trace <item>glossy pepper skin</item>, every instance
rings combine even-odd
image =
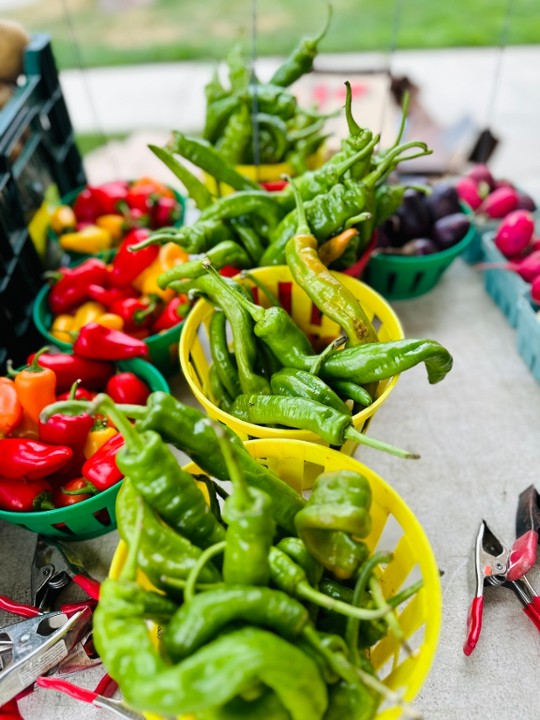
[[[118,431],[107,441],[92,455],[87,459],[82,468],[82,474],[84,478],[90,482],[98,491],[102,491],[112,486],[122,479],[123,475],[116,462],[116,457],[120,449],[125,443],[123,436]]]
[[[107,328],[96,322],[92,322],[81,328],[73,347],[74,353],[84,358],[91,359],[114,361],[124,360],[139,357],[146,357],[148,353],[148,347],[143,341],[133,337],[124,332]]]
[[[283,592],[265,587],[255,587],[238,585],[210,590],[197,595],[189,602],[182,605],[171,619],[163,636],[163,641],[168,653],[174,662],[179,662],[216,637],[228,625],[240,620],[246,624],[266,627],[286,639],[293,640],[299,636],[309,621],[309,614],[304,606]]]
[[[54,402],[56,398],[56,377],[54,372],[40,364],[40,357],[49,348],[43,348],[34,355],[31,363],[15,373],[14,385],[19,401],[23,408],[24,412],[34,423],[38,424],[40,414],[44,407]]]
[[[241,386],[235,359],[228,347],[226,322],[227,320],[225,312],[216,310],[212,315],[209,327],[209,338],[211,355],[217,376],[221,385],[222,385],[230,398],[234,398],[241,393]]]
[[[133,404],[144,405],[151,391],[147,383],[134,373],[129,371],[123,371],[115,374],[109,379],[105,388],[105,392],[112,398],[114,402],[124,404]]]
[[[73,450],[66,446],[50,444],[36,440],[12,437],[0,439],[0,475],[9,478],[15,479],[25,477],[30,480],[40,479],[52,474],[64,466],[73,456]]]
[[[184,537],[165,524],[146,502],[142,500],[143,515],[142,520],[142,531],[137,557],[138,565],[155,587],[167,589],[167,579],[185,579],[201,555],[201,550]],[[119,491],[117,507],[117,520],[120,537],[128,544],[135,530],[138,510],[137,499],[141,497],[130,478],[126,476]],[[198,577],[202,583],[216,582],[220,580],[220,574],[212,564],[207,563]]]
[[[224,240],[208,250],[205,255],[218,270],[227,265],[232,265],[238,268],[246,268],[250,267],[251,263],[250,259],[245,250],[237,243],[231,240]],[[195,278],[205,274],[205,270],[203,266],[203,256],[189,261],[173,268],[163,273],[158,279],[158,285],[164,289],[168,287],[171,282],[184,279]]]
[[[48,304],[52,314],[57,315],[68,313],[87,299],[87,287],[92,284],[103,285],[106,281],[108,274],[106,263],[98,258],[89,258],[73,268],[63,268],[57,273],[61,276],[52,286],[48,294]]]
[[[14,382],[11,378],[3,377],[0,380],[0,436],[9,435],[17,426],[21,421],[23,417],[23,408],[18,397]]]
[[[56,389],[59,394],[70,390],[74,383],[80,380],[82,385],[89,390],[99,390],[103,388],[107,381],[115,373],[115,365],[109,361],[84,358],[74,354],[64,353],[45,353],[40,354],[39,361],[40,366],[52,370],[56,377]],[[35,354],[30,354],[27,360],[29,364],[33,362]]]
[[[128,288],[136,277],[144,271],[157,257],[159,253],[159,248],[153,244],[136,252],[130,251],[130,248],[144,241],[149,238],[150,232],[144,228],[138,228],[130,231],[121,243],[112,263],[112,268],[109,275],[109,279],[110,285],[114,288]]]
[[[320,33],[314,37],[304,37],[286,60],[280,66],[275,72],[271,78],[270,82],[275,85],[284,87],[288,87],[305,74],[310,73],[313,68],[313,62],[318,52],[318,46],[325,36],[328,31],[332,15],[332,7],[329,3],[326,23]]]
[[[226,703],[254,681],[261,681],[276,693],[289,712],[292,720],[322,720],[327,704],[327,691],[315,661],[292,644],[265,630],[250,628],[237,630],[214,640],[180,663],[171,666],[160,657],[149,634],[140,608],[134,604],[132,587],[108,578],[102,585],[100,601],[93,615],[94,639],[98,651],[109,673],[122,687],[126,701],[134,708],[167,716],[203,711]]]
[[[337,323],[347,335],[349,346],[378,341],[377,335],[369,319],[357,297],[336,278],[321,261],[318,254],[318,241],[311,232],[306,217],[302,200],[295,184],[291,180],[291,185],[294,189],[297,206],[298,224],[296,233],[287,243],[285,250],[286,261],[297,284],[302,288],[321,311]]]
[[[186,304],[187,298],[181,295],[177,295],[166,303],[165,307],[159,313],[154,320],[150,328],[151,334],[154,334],[166,331],[177,325],[183,321],[183,315]]]
[[[220,426],[215,426],[219,441],[227,466],[230,480],[233,485],[233,492],[224,502],[222,512],[223,520],[227,523],[223,567],[223,577],[226,584],[233,585],[263,586],[269,584],[270,570],[268,557],[276,529],[271,510],[272,499],[268,494],[247,484],[240,460],[235,457],[235,450],[228,436],[222,431]]]
[[[158,391],[151,394],[142,417],[135,424],[141,431],[152,430],[160,434],[164,440],[189,455],[196,464],[205,472],[219,480],[228,480],[228,470],[217,437],[212,427],[208,424],[206,416],[198,409],[184,404],[170,394]],[[236,457],[240,463],[246,480],[250,485],[268,493],[272,499],[272,514],[278,525],[295,534],[294,516],[306,503],[299,493],[252,457],[245,448],[242,442],[232,431],[225,429],[235,446]]]
[[[52,488],[49,482],[43,478],[30,481],[20,478],[16,480],[0,476],[0,509],[12,512],[28,512],[53,509],[52,496]]]
[[[342,413],[348,415],[352,414],[350,409],[330,387],[317,376],[311,373],[293,368],[282,368],[273,374],[271,378],[271,387],[273,394],[294,397],[311,399],[329,406]]]
[[[71,448],[74,455],[81,455],[89,433],[94,423],[94,419],[86,413],[76,415],[60,414],[56,414],[49,417],[46,422],[40,420],[38,426],[39,437],[40,441],[53,445],[65,445]]]
[[[351,578],[368,553],[366,544],[356,539],[366,537],[371,527],[370,507],[371,503],[371,488],[365,477],[356,472],[343,470],[320,474],[315,482],[312,493],[305,507],[295,518],[295,522],[299,537],[303,540],[311,555],[339,579]]]
[[[210,510],[191,475],[180,468],[176,457],[157,433],[148,431],[140,435],[140,442],[135,446],[131,443],[123,447],[117,456],[117,465],[123,474],[129,476],[137,489],[146,501],[168,524],[195,544],[203,548],[225,539],[225,531]]]

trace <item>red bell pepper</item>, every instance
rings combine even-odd
[[[151,326],[151,330],[153,334],[167,330],[179,324],[184,319],[180,311],[183,309],[187,301],[186,295],[177,295],[168,302]]]
[[[61,487],[55,489],[53,496],[53,502],[56,507],[65,507],[76,504],[93,496],[96,492],[96,488],[83,477],[79,477],[71,480]]]
[[[109,275],[106,263],[98,258],[89,258],[79,265],[72,268],[63,268],[47,275],[57,279],[51,287],[48,297],[49,308],[54,315],[68,313],[88,298],[88,286],[92,284],[103,285]]]
[[[0,509],[8,511],[27,512],[53,509],[52,496],[52,489],[50,484],[47,480],[43,478],[31,481],[20,478],[16,480],[4,477],[0,477]]]
[[[110,286],[121,288],[130,286],[133,281],[139,275],[159,256],[159,249],[158,245],[152,245],[132,253],[129,248],[148,238],[151,233],[145,228],[137,228],[130,231],[121,243],[112,263],[112,267],[109,277]]]
[[[115,372],[114,363],[103,360],[89,359],[74,354],[62,353],[42,353],[39,358],[39,366],[53,370],[56,376],[56,389],[57,393],[69,391],[77,380],[80,380],[82,385],[89,390],[102,390],[108,380]],[[30,365],[35,354],[31,354],[27,361]]]
[[[125,443],[122,433],[118,433],[109,440],[93,455],[87,460],[82,469],[82,476],[94,486],[97,491],[102,491],[112,486],[124,477],[116,465],[116,454]]]
[[[128,191],[128,184],[124,181],[113,181],[95,186],[90,186],[90,190],[100,209],[100,215],[117,213],[122,203],[126,202]]]
[[[123,330],[127,333],[147,327],[151,326],[153,321],[158,303],[155,298],[149,299],[139,297],[135,298],[132,297],[119,300],[115,302],[110,306],[109,311],[121,317],[124,322]]]
[[[110,396],[115,403],[122,404],[145,405],[147,399],[151,392],[149,386],[140,378],[132,372],[127,371],[118,373],[110,378],[105,389],[106,394]]]
[[[50,475],[64,466],[73,457],[73,452],[70,447],[63,445],[52,445],[41,441],[24,438],[13,437],[0,439],[0,475],[13,479],[25,477],[30,480],[38,479]]]
[[[108,328],[95,322],[88,324],[81,328],[73,347],[74,353],[83,357],[93,359],[101,359],[115,361],[148,356],[148,348],[144,341],[132,337],[126,333]]]
[[[180,219],[181,215],[181,207],[175,198],[167,197],[160,197],[154,204],[151,211],[151,223],[153,228],[159,228],[172,225]]]
[[[79,224],[86,223],[94,223],[95,220],[99,215],[101,211],[99,203],[90,188],[85,188],[77,196],[73,204],[73,210]]]
[[[88,435],[94,424],[94,418],[85,412],[78,415],[58,414],[51,415],[45,422],[39,420],[38,427],[40,441],[52,445],[62,445],[67,446],[72,449],[74,455],[81,454],[85,444]]]
[[[88,287],[88,297],[104,306],[108,311],[114,303],[127,298],[133,298],[138,296],[137,291],[133,288],[130,287],[120,288],[115,287],[109,288],[93,284]]]
[[[135,209],[147,214],[149,213],[156,201],[156,189],[154,185],[149,183],[150,184],[135,184],[128,189],[125,201],[129,209],[131,210]]]

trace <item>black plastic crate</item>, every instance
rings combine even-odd
[[[40,337],[32,322],[32,304],[37,293],[43,284],[43,271],[57,265],[57,260],[49,255],[46,237],[46,223],[39,220],[44,217],[47,198],[57,195],[61,196],[86,183],[86,177],[60,84],[49,37],[45,35],[34,35],[24,52],[24,81],[17,89],[10,101],[0,111],[0,292],[0,372],[5,372],[7,358],[17,365],[23,363],[29,351],[34,350],[40,342]]]

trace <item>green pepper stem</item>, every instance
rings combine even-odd
[[[345,111],[346,117],[349,133],[352,137],[361,134],[362,129],[357,123],[354,118],[352,114],[352,91],[351,86],[349,81],[345,81],[346,91]]]
[[[350,217],[345,223],[344,228],[347,229],[372,218],[372,212],[362,212],[355,216]]]
[[[366,560],[360,569],[358,574],[353,593],[352,604],[358,607],[364,599],[364,593],[370,577],[374,569],[378,564],[385,563],[389,563],[393,558],[392,553],[377,552]],[[351,658],[354,663],[358,664],[359,659],[358,652],[358,636],[360,624],[357,618],[349,618],[346,626],[345,637]]]
[[[225,550],[226,545],[226,541],[221,541],[210,546],[203,551],[187,577],[185,582],[184,591],[184,602],[187,603],[194,597],[197,583],[197,579],[200,573],[208,561]]]
[[[228,474],[234,488],[235,504],[238,503],[241,509],[247,509],[252,506],[252,501],[247,483],[238,463],[234,457],[231,444],[228,437],[225,434],[222,427],[219,423],[209,421],[211,424],[217,437],[219,446],[223,456]]]
[[[297,219],[297,226],[295,235],[311,236],[313,235],[307,221],[304,204],[299,190],[290,176],[284,174],[283,178],[287,180],[292,188],[296,203]]]
[[[187,581],[186,579],[177,578],[165,575],[161,575],[159,579],[164,584],[168,586],[182,591],[185,589]],[[216,590],[226,587],[225,583],[221,582],[215,583],[195,583],[195,590],[200,591]]]
[[[406,639],[393,609],[391,609],[388,613],[384,615],[384,620],[396,638],[399,640],[406,652],[410,657],[415,654]],[[368,581],[372,598],[378,607],[381,607],[384,603],[386,606],[386,600],[384,596],[380,582],[373,574]]]
[[[346,343],[348,337],[344,336],[340,336],[330,343],[322,352],[317,355],[310,368],[309,371],[310,374],[318,376],[323,363],[330,354],[334,352],[337,348]]]
[[[242,270],[240,274],[242,278],[247,279],[251,282],[262,291],[272,306],[277,307],[282,307],[282,306],[277,296],[258,278],[249,271],[247,270]]]
[[[205,258],[202,262],[203,268],[212,275],[215,279],[230,296],[235,298],[236,302],[242,306],[251,316],[257,323],[263,318],[265,310],[260,306],[249,300],[240,292],[236,292],[230,287],[219,273],[213,266],[209,258]]]
[[[38,364],[40,356],[49,350],[49,346],[44,346],[40,350],[36,352],[32,360],[31,364],[30,364],[24,368],[25,372],[36,373],[43,372],[44,368]]]
[[[372,139],[366,146],[350,157],[345,159],[335,166],[335,170],[338,176],[340,177],[352,167],[360,160],[371,154],[380,140],[380,135],[375,135]]]
[[[350,425],[344,432],[344,439],[355,440],[365,445],[384,452],[406,459],[419,459],[420,455],[394,446],[379,440],[370,437],[360,432]]]
[[[154,244],[163,244],[169,241],[175,241],[176,235],[169,233],[155,233],[146,239],[136,244],[130,246],[128,249],[129,252],[136,252]]]
[[[418,592],[423,586],[423,580],[420,580],[391,597],[386,599],[387,604],[394,608],[403,603]]]
[[[355,672],[363,683],[377,692],[390,704],[398,705],[401,709],[403,715],[412,720],[422,720],[423,717],[421,713],[405,702],[400,694],[390,689],[376,677],[356,666]]]
[[[140,451],[145,447],[145,443],[134,426],[109,396],[104,393],[100,393],[91,401],[89,413],[93,415],[101,411],[108,415],[118,430],[123,436],[128,448],[138,451]]]
[[[334,673],[340,677],[346,682],[353,685],[357,685],[361,682],[353,666],[343,657],[334,652],[329,648],[325,647],[320,638],[315,628],[308,624],[302,631],[302,635],[307,642],[320,654]]]
[[[69,414],[76,415],[85,412],[91,415],[95,415],[96,411],[92,406],[92,401],[80,400],[66,400],[56,402],[49,405],[41,412],[41,419],[45,421],[54,414]],[[118,404],[116,407],[128,417],[135,419],[142,419],[147,415],[148,411],[146,406],[127,404]]]
[[[358,608],[339,600],[326,595],[314,589],[306,582],[302,581],[296,585],[296,592],[299,596],[320,606],[349,617],[357,618],[361,620],[371,620],[380,618],[386,615],[390,609],[388,605],[375,609]]]
[[[372,187],[392,166],[403,152],[411,148],[421,148],[422,152],[420,155],[430,154],[431,152],[426,144],[420,141],[412,141],[397,146],[391,149],[383,158],[377,168],[367,175],[362,184]],[[398,159],[399,162],[412,158],[411,157]],[[413,157],[418,157],[418,154]]]
[[[400,125],[396,139],[392,147],[393,148],[397,147],[401,141],[404,131],[406,123],[408,112],[410,97],[409,91],[405,91],[403,97],[401,118]]]

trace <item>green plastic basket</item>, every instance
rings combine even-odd
[[[44,511],[28,512],[12,512],[0,510],[0,519],[22,528],[45,536],[77,541],[99,537],[116,529],[116,498],[121,485],[121,481],[110,488],[88,499],[67,507]],[[140,359],[135,359],[116,363],[119,371],[131,371],[146,382],[153,391],[169,392],[169,385],[156,368],[147,362]]]
[[[422,295],[432,290],[437,284],[443,274],[457,257],[462,254],[474,240],[477,234],[476,226],[472,223],[465,237],[453,246],[440,252],[422,256],[409,256],[378,254],[372,255],[363,273],[362,280],[382,295],[388,300],[398,300],[411,299]]]
[[[144,339],[149,351],[148,361],[153,365],[167,378],[176,373],[179,368],[179,342],[184,320],[173,327],[161,333],[150,336]],[[47,343],[53,344],[64,351],[71,351],[71,344],[58,340],[50,332],[53,318],[49,308],[48,299],[50,287],[45,284],[37,295],[33,307],[33,320],[38,330]]]

